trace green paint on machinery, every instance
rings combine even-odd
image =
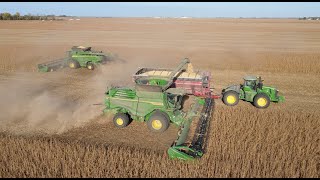
[[[177,139],[168,150],[168,154],[171,159],[190,160],[202,157],[204,153],[203,143],[205,139],[205,135],[208,122],[211,118],[211,111],[213,104],[213,99],[209,98],[205,99],[200,98],[196,98],[189,112],[183,112],[181,109],[183,96],[186,94],[184,89],[176,88],[170,88],[163,92],[159,86],[147,85],[137,85],[133,88],[125,87],[111,87],[106,92],[104,113],[110,113],[114,114],[113,122],[116,127],[122,128],[128,126],[132,120],[134,120],[147,123],[147,126],[151,132],[163,132],[168,129],[170,122],[180,128]],[[192,143],[185,143],[192,122],[194,117],[200,117],[200,121],[201,127],[199,124],[196,135]],[[201,113],[197,113],[202,106],[205,110]]]
[[[46,63],[38,64],[38,71],[41,72],[49,72],[54,71],[58,69],[67,67],[68,66],[73,69],[78,69],[76,68],[84,67],[90,70],[93,70],[97,65],[104,64],[109,60],[111,59],[112,55],[109,53],[108,55],[104,53],[101,51],[95,51],[91,50],[91,47],[75,46],[73,46],[70,50],[66,52],[66,57],[61,59],[56,60],[47,62]]]
[[[106,93],[105,106],[104,113],[110,112],[115,114],[114,119],[114,124],[118,127],[124,127],[128,125],[130,119],[136,120],[142,122],[147,121],[149,129],[154,132],[164,132],[168,127],[170,122],[178,126],[182,124],[185,116],[187,115],[180,111],[182,100],[183,95],[185,94],[183,90],[174,88],[166,90],[164,93],[159,86],[145,85],[136,85],[134,88],[130,87],[112,87],[108,89]]]
[[[168,150],[169,159],[192,160],[202,157],[205,152],[207,137],[207,131],[210,124],[212,110],[214,103],[214,99],[210,97],[199,97],[195,96],[194,101],[187,113],[182,110],[183,102],[183,98],[189,94],[186,88],[170,87],[173,81],[180,70],[189,60],[185,58],[178,68],[171,72],[169,76],[164,79],[146,79],[149,83],[143,83],[136,81],[135,87],[111,87],[106,90],[104,103],[105,107],[102,113],[114,113],[113,122],[116,127],[122,128],[128,126],[132,120],[134,120],[147,123],[147,127],[151,132],[160,133],[166,131],[171,123],[178,127],[179,127],[178,136],[171,146]],[[195,118],[199,118],[199,122],[196,128],[192,142],[187,142],[190,127]]]
[[[236,85],[232,85],[222,90],[222,99],[224,103],[225,104],[229,106],[234,106],[238,104],[239,100],[240,99],[245,101],[252,102],[253,105],[258,108],[267,108],[270,104],[270,102],[284,102],[285,100],[284,96],[280,96],[279,94],[279,90],[273,87],[264,85],[262,80],[261,77],[251,76],[248,76],[244,77],[244,84]]]
[[[168,154],[170,159],[174,159],[185,160],[191,161],[202,157],[206,151],[207,139],[207,132],[210,126],[211,116],[212,110],[214,103],[214,98],[208,98],[205,99],[201,98],[196,98],[196,102],[192,105],[191,110],[186,118],[184,123],[181,127],[178,133],[178,137],[171,146],[168,150]],[[199,122],[196,129],[195,134],[191,143],[187,143],[186,141],[192,121],[193,117],[199,117]],[[202,107],[201,113],[198,113],[198,110]]]

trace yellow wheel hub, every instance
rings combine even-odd
[[[227,98],[227,102],[230,104],[234,104],[236,101],[236,97],[232,95],[229,95]]]
[[[268,101],[264,98],[259,98],[257,102],[257,104],[261,107],[262,107],[266,106],[267,102]]]
[[[117,124],[121,126],[122,124],[123,126],[124,121],[120,118],[119,117],[116,121]]]
[[[72,68],[74,68],[75,67],[74,63],[71,63],[70,66]]]
[[[152,123],[152,128],[157,130],[161,129],[162,125],[161,121],[159,120],[153,120]]]

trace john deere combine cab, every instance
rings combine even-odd
[[[101,51],[95,51],[91,50],[91,47],[75,46],[73,46],[70,51],[66,51],[66,57],[61,59],[56,60],[47,62],[46,63],[38,64],[38,71],[41,72],[49,72],[54,71],[58,69],[68,67],[68,66],[73,69],[78,69],[76,68],[84,67],[90,70],[93,70],[97,65],[106,63],[110,58],[112,54],[108,55],[105,54]]]
[[[113,113],[114,115],[113,121],[116,127],[122,128],[128,126],[131,119],[147,123],[149,129],[153,132],[165,132],[171,123],[180,128],[178,132],[178,137],[168,150],[169,157],[173,159],[192,160],[203,156],[205,150],[205,146],[207,130],[210,124],[212,110],[214,102],[212,96],[202,97],[195,97],[192,105],[188,112],[184,112],[182,109],[183,103],[182,99],[190,93],[187,89],[179,87],[172,87],[173,81],[183,65],[182,64],[174,70],[164,79],[158,79],[154,81],[154,84],[143,82],[145,80],[152,83],[151,79],[137,79],[136,83],[134,87],[111,87],[106,92],[104,113]],[[192,123],[198,116],[199,120],[192,142],[187,142],[190,127]],[[185,59],[186,63],[189,60]]]
[[[225,104],[229,106],[234,106],[238,104],[239,100],[239,99],[253,103],[254,106],[258,108],[267,108],[270,104],[270,102],[282,102],[285,100],[284,96],[280,96],[279,94],[279,90],[273,87],[269,86],[265,86],[261,77],[251,76],[247,76],[245,77],[244,78],[244,84],[236,85],[232,85],[222,90],[222,99],[224,103]]]

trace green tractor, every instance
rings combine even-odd
[[[104,64],[111,58],[111,55],[107,55],[105,54],[101,51],[95,51],[91,50],[91,47],[75,46],[73,46],[70,51],[66,51],[66,57],[61,59],[56,60],[47,62],[46,63],[38,64],[38,71],[41,72],[51,72],[61,68],[68,67],[72,69],[76,69],[82,67],[86,68],[90,70],[94,70],[94,69],[97,65]]]
[[[244,77],[244,84],[236,85],[232,85],[222,90],[222,100],[226,105],[230,106],[234,106],[238,104],[239,100],[239,99],[250,102],[256,107],[259,108],[267,108],[270,104],[270,102],[284,102],[285,98],[284,97],[279,95],[279,90],[273,87],[263,85],[263,80],[258,76],[259,77],[253,76],[248,76]]]

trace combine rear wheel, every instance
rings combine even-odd
[[[168,116],[164,115],[164,114],[159,112],[155,112],[149,119],[147,123],[147,125],[150,131],[155,132],[163,132],[167,130],[169,126],[169,121]]]
[[[129,118],[126,114],[122,113],[118,113],[114,116],[113,121],[114,125],[119,128],[121,128],[126,127],[129,123]]]
[[[90,70],[94,70],[94,65],[93,64],[89,62],[88,64],[87,62],[87,68]]]
[[[239,94],[234,91],[227,91],[223,96],[223,100],[224,104],[228,105],[229,106],[234,106],[238,104],[239,100]]]
[[[254,97],[254,99],[253,103],[255,107],[260,108],[267,108],[270,104],[270,98],[266,95],[262,93],[258,94]]]

